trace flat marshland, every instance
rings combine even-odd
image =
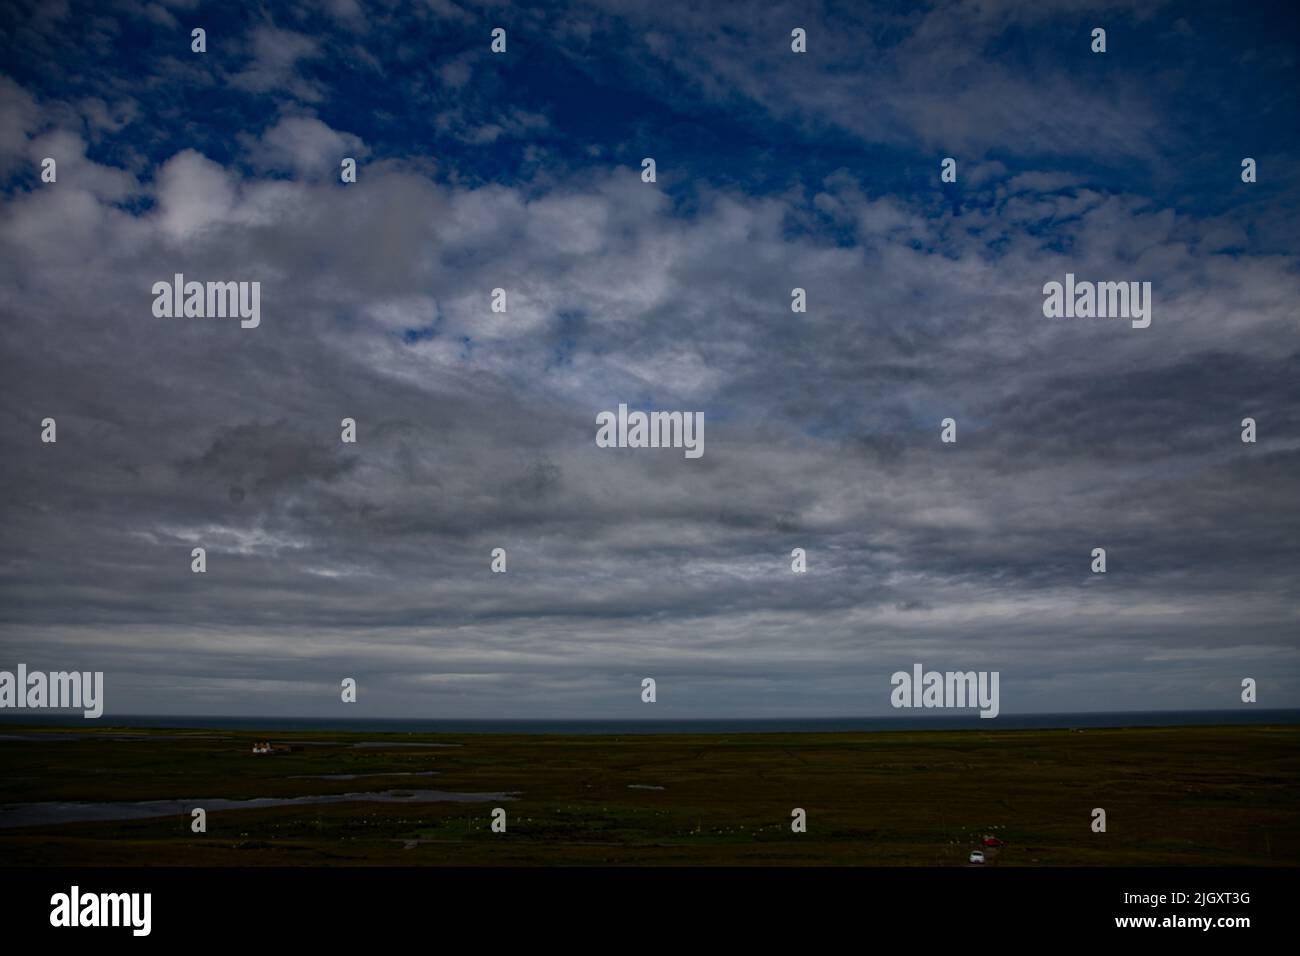
[[[0,725],[0,857],[8,866],[517,865],[785,865],[962,866],[986,833],[1006,841],[991,866],[1296,865],[1300,860],[1300,729],[1294,725],[1053,730],[608,735],[552,735],[195,731],[69,727],[63,730]],[[66,822],[89,802],[102,815],[125,803],[178,801],[167,816]],[[227,802],[264,798],[332,797],[358,793],[357,800],[238,807]],[[190,811],[207,801],[207,833],[192,833]],[[806,810],[807,833],[791,832],[793,809]],[[495,807],[506,809],[506,833],[491,831]],[[1106,833],[1092,832],[1093,809],[1106,810]],[[277,746],[271,754],[252,754],[253,743],[267,739]],[[366,800],[366,793],[385,793],[389,802]]]

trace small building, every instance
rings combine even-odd
[[[272,745],[268,742],[253,742],[252,751],[255,754],[272,752]]]

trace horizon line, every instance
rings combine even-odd
[[[944,708],[931,708],[932,713],[916,712],[925,709],[909,708],[905,714],[826,715],[647,717],[479,717],[419,716],[360,716],[352,717],[296,714],[288,715],[260,714],[145,712],[120,714],[114,719],[148,718],[274,720],[411,721],[441,721],[537,723],[548,722],[596,723],[604,722],[653,723],[715,721],[785,721],[950,719],[964,717],[978,718],[978,712],[956,713]],[[1272,713],[1300,713],[1300,706],[1259,708],[1170,708],[1146,710],[1048,711],[1003,711],[999,717],[1033,717],[1183,714]],[[30,716],[45,719],[77,716],[76,711],[51,713],[49,708],[29,708],[7,707],[0,710],[0,721],[18,716],[23,712],[31,712]],[[105,724],[105,717],[94,718],[95,724]]]

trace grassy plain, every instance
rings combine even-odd
[[[298,749],[253,756],[251,743],[268,735],[225,731],[141,731],[68,727],[86,739],[0,741],[0,804],[46,801],[110,801],[265,797],[410,789],[515,793],[509,802],[404,804],[350,803],[211,812],[206,835],[191,833],[189,816],[0,829],[0,858],[6,866],[518,865],[962,865],[984,832],[1008,841],[996,860],[999,866],[1297,865],[1300,853],[1300,726],[1260,726],[928,732],[589,736],[305,733],[277,732],[270,738]],[[448,748],[350,747],[361,741],[456,744]],[[499,804],[509,814],[506,834],[491,833],[490,813]],[[807,834],[791,833],[791,810],[807,810]],[[1094,807],[1107,810],[1106,833],[1090,830]],[[351,780],[293,778],[326,774],[382,774]],[[0,733],[49,731],[4,725]],[[390,776],[431,770],[437,776]]]

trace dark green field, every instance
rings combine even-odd
[[[984,832],[1007,841],[993,866],[1296,865],[1300,857],[1300,727],[1234,727],[876,733],[591,736],[278,733],[272,738],[300,749],[253,756],[250,745],[266,735],[221,731],[149,731],[134,739],[109,739],[133,732],[98,727],[87,740],[0,741],[0,804],[35,802],[271,797],[402,789],[518,793],[510,802],[403,804],[355,803],[210,812],[207,834],[193,834],[188,816],[0,829],[0,857],[6,865],[138,865],[195,866],[318,865],[875,865],[962,866]],[[457,743],[455,748],[307,746],[308,741],[363,741]],[[353,780],[290,780],[293,775],[432,771],[433,777],[376,776]],[[490,813],[499,804],[508,811],[508,832],[490,832]],[[807,810],[808,833],[791,833],[791,809]],[[1107,833],[1090,831],[1092,808],[1107,810]]]

